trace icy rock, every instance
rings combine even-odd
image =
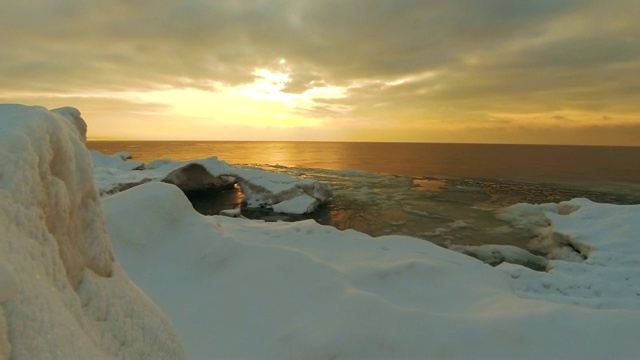
[[[195,163],[191,163],[174,170],[164,177],[161,181],[167,183],[176,185],[185,193],[202,193],[222,191],[222,190],[232,188],[235,182],[232,177],[219,176],[215,176],[208,172],[206,168],[199,164]]]
[[[136,165],[126,166],[123,158],[115,155],[111,157],[92,153],[94,159],[96,183],[102,195],[112,194],[151,181],[159,181],[175,185],[187,193],[203,193],[228,189],[237,183],[243,192],[245,205],[249,207],[272,209],[277,212],[293,214],[302,214],[312,212],[319,206],[330,201],[332,194],[330,186],[319,181],[308,179],[297,179],[287,175],[269,172],[249,167],[233,166],[215,157],[183,162],[175,162],[168,160],[155,161],[143,167]]]
[[[172,327],[155,304],[130,281],[112,255],[111,242],[106,232],[102,207],[93,179],[93,169],[89,154],[84,145],[79,112],[71,107],[49,111],[45,108],[16,105],[0,105],[0,355],[0,357],[21,359],[118,358],[183,358],[184,354],[179,340]]]

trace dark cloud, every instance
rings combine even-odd
[[[90,3],[70,0],[59,0],[54,2],[27,1],[5,6],[2,12],[3,49],[8,53],[13,72],[28,76],[34,67],[39,71],[38,61],[44,61],[61,76],[83,74],[105,81],[97,75],[111,68],[122,73],[137,73],[148,82],[166,82],[171,76],[215,78],[232,82],[246,80],[247,69],[264,65],[283,57],[297,65],[304,66],[330,80],[397,75],[439,66],[455,60],[467,48],[473,48],[503,40],[536,24],[547,16],[572,9],[569,2],[526,2],[496,1],[479,3],[471,1],[461,2],[391,1],[386,0],[322,1],[157,1],[151,2],[99,1]]]

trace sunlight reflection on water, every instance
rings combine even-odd
[[[395,234],[422,238],[443,246],[452,244],[461,245],[503,244],[526,248],[531,236],[527,231],[513,227],[495,217],[496,210],[520,202],[536,203],[565,201],[575,197],[587,196],[597,201],[606,202],[629,203],[640,200],[638,197],[560,188],[546,185],[480,180],[413,178],[351,170],[331,170],[262,165],[262,169],[302,178],[312,178],[331,184],[335,195],[331,203],[311,215],[297,216],[278,215],[260,210],[242,210],[246,217],[271,221],[286,220],[314,219],[319,223],[333,226],[339,229],[353,229],[375,236]],[[210,199],[193,204],[199,211],[206,214],[217,214],[221,209],[220,202]],[[241,198],[236,195],[227,195],[229,208],[240,206]]]
[[[534,203],[557,202],[579,197],[586,197],[598,202],[627,204],[640,203],[640,170],[634,162],[640,158],[640,148],[615,148],[543,146],[444,144],[297,143],[292,142],[89,142],[88,146],[108,154],[120,151],[131,151],[135,160],[144,161],[166,158],[188,160],[218,155],[220,159],[237,164],[251,164],[265,170],[284,173],[297,177],[316,179],[330,184],[334,191],[333,201],[312,215],[289,217],[258,210],[242,210],[245,216],[272,221],[312,218],[321,223],[343,229],[355,229],[375,236],[398,234],[423,238],[438,244],[478,245],[483,244],[506,244],[525,247],[532,236],[497,219],[494,214],[497,209],[520,202]],[[236,189],[211,196],[191,199],[196,209],[205,214],[218,214],[221,210],[239,207],[243,195]]]

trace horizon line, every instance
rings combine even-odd
[[[292,143],[364,143],[379,144],[383,143],[394,144],[432,144],[455,145],[499,145],[522,146],[571,146],[594,147],[640,147],[640,144],[636,145],[622,144],[594,144],[576,143],[572,144],[564,143],[511,143],[489,142],[445,142],[423,141],[376,141],[354,140],[222,140],[200,139],[142,139],[120,138],[88,138],[87,142],[240,142],[252,142],[256,143],[260,142],[267,143],[271,142]]]

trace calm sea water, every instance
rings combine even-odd
[[[449,144],[387,143],[283,142],[195,142],[173,141],[154,142],[136,141],[89,141],[88,147],[108,154],[120,151],[129,151],[135,160],[147,162],[158,159],[189,160],[214,156],[233,164],[250,165],[299,177],[313,178],[329,183],[334,190],[334,199],[331,204],[312,216],[316,221],[343,229],[354,229],[374,235],[402,234],[423,238],[439,244],[510,244],[526,248],[531,236],[496,219],[495,210],[519,202],[538,203],[563,201],[576,197],[587,197],[594,201],[624,204],[640,203],[640,147],[615,147]],[[243,196],[237,190],[204,198],[192,199],[195,209],[206,214],[216,214],[220,209],[238,207]],[[280,217],[273,214],[246,212],[249,217],[276,220]]]

